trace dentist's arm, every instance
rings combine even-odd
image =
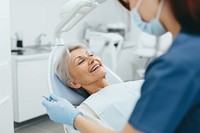
[[[70,103],[65,99],[59,97],[55,95],[51,95],[49,98],[50,100],[45,99],[43,102],[43,104],[46,108],[48,116],[49,114],[50,119],[57,123],[63,124],[67,124],[77,129],[82,133],[118,133],[110,129],[103,127],[103,126],[96,123],[94,123],[87,119],[82,115],[80,111],[79,111]],[[124,129],[121,133],[140,133],[135,129],[133,128],[128,124],[127,123]]]
[[[117,132],[116,132],[110,129],[104,127],[100,125],[90,121],[82,116],[83,115],[79,115],[75,118],[75,122],[74,124],[76,129],[77,129],[82,133],[119,133]],[[123,131],[119,132],[122,133],[142,133],[132,127],[131,125],[127,123],[124,128]]]

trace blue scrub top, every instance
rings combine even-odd
[[[142,87],[141,93],[141,97],[138,102],[129,120],[129,122],[132,126],[141,131],[148,133],[200,133],[200,35],[191,35],[186,33],[182,31],[176,38],[168,52],[164,55],[158,58],[148,66],[145,76],[145,81]]]

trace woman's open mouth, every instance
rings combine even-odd
[[[90,73],[91,73],[95,71],[102,66],[100,65],[102,64],[97,64],[95,65],[91,68]]]

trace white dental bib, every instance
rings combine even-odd
[[[93,122],[97,123],[104,126],[105,127],[112,129],[116,131],[121,131],[125,125],[129,118],[129,117],[133,110],[140,96],[140,90],[142,83],[143,85],[143,80],[137,80],[139,81],[134,81],[126,82],[110,85],[106,87],[94,94],[90,96],[77,107],[78,110],[81,111],[84,116],[85,117]],[[67,125],[64,126],[65,132],[66,133],[79,133],[79,131],[75,130],[71,127]]]
[[[143,81],[131,81],[133,82],[128,82],[111,85],[108,86],[87,98],[83,103],[85,103],[88,107],[92,109],[99,118],[102,121],[108,125],[113,129],[117,131],[123,130],[122,129],[128,120],[129,117],[140,95],[140,91],[141,85]]]

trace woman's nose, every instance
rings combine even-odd
[[[95,59],[93,56],[92,57],[88,57],[88,62],[90,66],[91,63],[92,65]]]

